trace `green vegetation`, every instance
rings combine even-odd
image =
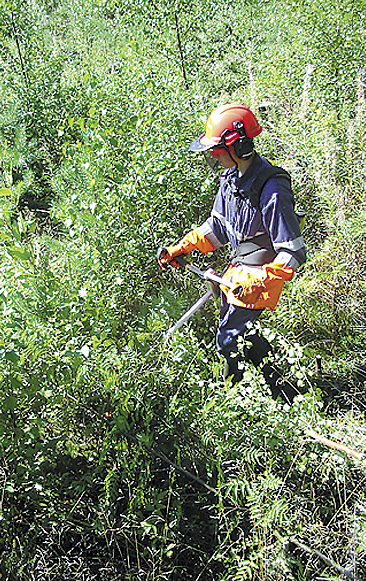
[[[366,450],[365,265],[366,243],[366,99],[365,3],[355,0],[336,1],[214,0],[1,0],[0,25],[0,257],[0,577],[7,580],[308,581],[320,578],[366,579],[366,462],[316,442],[305,431],[310,428],[363,454]],[[248,369],[239,385],[224,385],[214,339],[218,305],[211,301],[164,346],[163,333],[206,290],[186,273],[159,270],[155,257],[159,245],[173,242],[208,215],[217,185],[200,158],[190,155],[186,148],[214,107],[230,100],[242,100],[258,114],[265,129],[256,142],[259,152],[291,172],[298,206],[307,208],[306,240],[309,260],[287,287],[276,312],[264,314],[260,325],[277,349],[278,366],[305,391],[291,407],[271,399],[256,369]],[[193,256],[197,264],[224,264],[224,253],[211,257]],[[323,375],[315,372],[315,356],[322,356]]]

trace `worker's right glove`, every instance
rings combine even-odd
[[[187,234],[184,237],[178,244],[166,247],[167,248],[159,248],[157,257],[160,267],[165,268],[169,263],[175,266],[179,265],[173,260],[176,256],[189,254],[196,249],[205,254],[205,253],[212,252],[215,248],[205,235],[198,228],[191,231]]]
[[[167,265],[170,264],[175,267],[179,266],[175,260],[174,262],[174,257],[182,255],[183,253],[179,244],[177,245],[170,246],[166,248],[159,248],[157,255],[158,262],[160,266],[164,269],[166,269]]]

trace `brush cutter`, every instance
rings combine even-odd
[[[165,334],[163,339],[166,343],[171,336],[176,330],[193,316],[207,301],[213,294],[211,290],[203,296],[183,315]]]

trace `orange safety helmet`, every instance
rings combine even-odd
[[[229,103],[219,107],[212,112],[207,120],[206,127],[206,131],[194,140],[190,145],[190,151],[206,151],[215,147],[227,147],[232,145],[240,139],[250,140],[261,133],[262,128],[259,124],[257,119],[250,109],[242,104],[238,103]]]

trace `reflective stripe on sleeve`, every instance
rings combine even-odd
[[[283,264],[292,268],[294,271],[299,267],[299,263],[293,255],[284,251],[281,251],[275,258],[273,262],[277,264]]]
[[[206,221],[203,225],[201,225],[198,229],[203,236],[207,238],[214,248],[216,249],[221,248],[222,244],[218,238],[216,236]]]
[[[295,252],[305,247],[303,237],[301,236],[297,238],[296,239],[285,242],[278,242],[273,244],[274,248],[277,252],[279,250],[286,249]]]

